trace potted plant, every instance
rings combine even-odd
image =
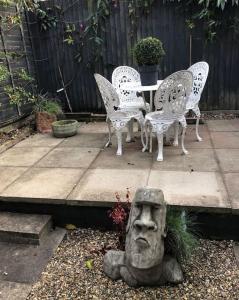
[[[43,95],[42,94],[38,94],[40,95],[37,95],[35,100],[34,109],[36,121],[36,127],[38,132],[43,133],[48,133],[52,131],[52,123],[57,120],[57,115],[61,114],[62,112],[61,106],[57,101],[56,99],[48,97],[47,93]]]
[[[57,119],[57,115],[62,113],[61,106],[57,100],[51,97],[47,94],[39,94],[35,80],[24,68],[11,73],[3,66],[0,66],[0,82],[7,79],[10,75],[18,80],[18,85],[6,85],[4,88],[4,93],[8,96],[10,105],[16,105],[20,108],[22,106],[27,105],[31,105],[35,113],[36,125],[38,132],[44,133],[51,132],[52,128],[51,123]]]
[[[146,37],[148,38],[141,39],[135,46],[133,50],[137,63],[139,66],[139,71],[142,85],[154,85],[156,84],[158,79],[159,65],[161,59],[165,54],[162,43],[159,39],[151,37]]]

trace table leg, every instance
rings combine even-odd
[[[153,91],[150,91],[150,109],[152,113],[153,107]]]

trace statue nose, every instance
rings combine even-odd
[[[138,219],[136,221],[135,219],[134,226],[135,228],[140,231],[155,231],[157,230],[157,226],[155,222],[153,221],[152,216],[151,207],[147,205],[143,205],[141,213]]]
[[[146,231],[150,230],[151,231],[155,231],[157,230],[157,226],[156,225],[153,221],[149,220],[144,220],[144,221],[140,219],[141,220],[136,220],[134,223],[134,227],[140,231]]]

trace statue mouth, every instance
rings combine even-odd
[[[148,241],[143,237],[139,237],[136,239],[136,243],[141,246],[147,248],[145,247],[149,247],[150,246]]]

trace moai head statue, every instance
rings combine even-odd
[[[126,263],[137,269],[148,269],[160,264],[162,262],[164,254],[164,243],[166,219],[166,205],[162,191],[157,189],[147,189],[143,188],[137,190],[135,197],[132,203],[127,229],[126,246],[125,253],[126,259]]]
[[[126,230],[127,230],[125,251],[109,250],[104,257],[104,272],[111,278],[115,280],[122,278],[129,286],[154,285],[161,285],[168,282],[173,283],[179,283],[183,281],[183,275],[181,267],[175,258],[164,254],[164,239],[166,235],[166,205],[162,191],[157,189],[147,188],[141,188],[137,190],[131,206],[130,214]]]

